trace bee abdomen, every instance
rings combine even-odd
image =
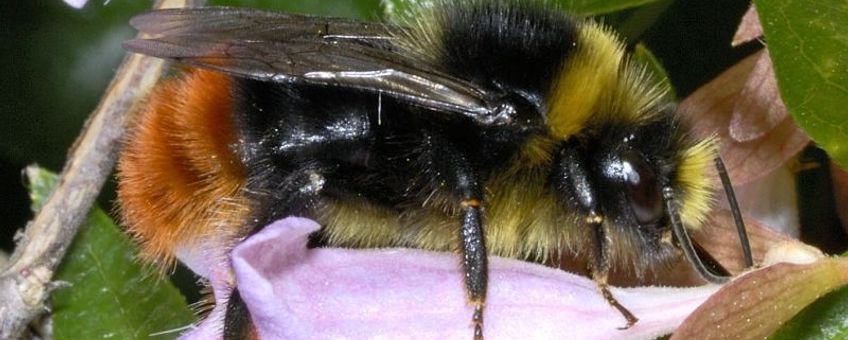
[[[151,95],[146,105],[142,108],[134,128],[130,133],[118,165],[118,194],[124,225],[142,247],[141,257],[164,266],[170,266],[179,247],[191,247],[193,241],[222,229],[220,225],[231,228],[238,226],[246,207],[239,196],[245,180],[245,170],[232,149],[235,138],[232,121],[232,79],[222,74],[198,69],[190,69],[177,78],[166,80]]]

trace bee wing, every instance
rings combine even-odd
[[[130,20],[130,24],[140,31],[155,35],[212,35],[220,37],[253,39],[260,40],[284,40],[296,37],[323,36],[349,36],[353,33],[365,37],[387,37],[393,28],[384,24],[363,22],[344,18],[331,18],[273,12],[244,8],[218,7],[199,7],[195,8],[167,9],[150,11],[136,16]]]
[[[210,68],[238,76],[265,81],[302,83],[353,88],[387,95],[425,108],[462,114],[485,124],[507,123],[515,109],[500,99],[498,95],[474,83],[445,74],[407,53],[398,53],[398,47],[392,43],[395,27],[338,18],[328,18],[268,12],[248,9],[206,7],[152,11],[133,18],[130,23],[142,32],[154,35],[153,38],[128,40],[124,45],[130,51],[173,60],[195,66]]]

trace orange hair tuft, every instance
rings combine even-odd
[[[191,249],[201,237],[217,232],[237,231],[246,214],[246,204],[241,194],[245,181],[245,171],[233,149],[236,138],[232,118],[233,113],[232,78],[212,71],[190,68],[179,77],[164,81],[154,90],[130,133],[118,166],[119,187],[118,194],[124,224],[129,232],[142,246],[142,258],[166,268],[173,265],[175,254],[182,246]]]

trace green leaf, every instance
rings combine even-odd
[[[666,71],[660,62],[650,50],[644,45],[644,44],[640,43],[635,46],[633,54],[633,59],[646,66],[647,69],[665,86],[670,90],[666,95],[672,99],[676,98],[675,90],[669,79]]]
[[[654,2],[657,0],[557,0],[555,2],[571,13],[588,16],[603,14],[640,6]]]
[[[832,158],[844,168],[848,168],[848,120],[845,110],[848,105],[848,34],[845,30],[845,25],[848,21],[848,1],[816,0],[756,0],[756,4],[777,78],[781,95],[791,115],[813,140],[829,153]]]
[[[603,14],[640,6],[657,1],[658,0],[556,0],[551,2],[560,6],[568,12],[578,15],[589,16]],[[390,18],[399,14],[405,14],[412,8],[417,8],[423,6],[429,6],[436,1],[440,0],[382,0],[384,14]]]
[[[848,338],[848,306],[848,287],[843,287],[823,297],[803,310],[791,320],[780,328],[770,338],[774,340],[791,339],[844,339]]]
[[[661,17],[669,8],[675,2],[672,0],[657,0],[645,5],[628,9],[607,13],[597,17],[596,20],[614,28],[617,33],[626,41],[631,42],[639,41],[650,28],[654,26]]]
[[[31,203],[31,208],[34,212],[38,212],[44,204],[56,185],[58,180],[57,176],[51,172],[34,165],[26,168],[25,172],[28,180],[28,187]]]
[[[53,314],[53,330],[55,339],[90,339],[99,338],[132,339],[146,339],[158,333],[167,333],[158,336],[157,339],[175,338],[179,332],[166,332],[184,327],[194,321],[194,316],[179,291],[168,281],[147,270],[134,259],[135,250],[130,241],[103,211],[95,207],[71,246],[55,276],[54,280],[66,282],[71,286],[58,289],[53,292],[52,308]],[[56,182],[56,176],[48,171],[32,166],[27,169],[34,206],[41,206]]]
[[[400,17],[406,17],[412,9],[427,5],[428,4],[432,4],[433,0],[381,0],[382,13],[384,17],[390,19]]]

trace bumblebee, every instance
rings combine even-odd
[[[311,217],[323,226],[310,240],[314,246],[355,247],[404,247],[456,252],[461,256],[468,299],[475,309],[472,319],[475,337],[482,337],[487,285],[487,256],[494,255],[543,263],[566,256],[587,256],[590,274],[607,300],[632,324],[638,320],[607,290],[607,276],[613,267],[643,272],[663,265],[682,251],[708,282],[725,281],[702,263],[685,232],[704,226],[715,186],[708,175],[717,160],[716,141],[689,136],[659,80],[627,56],[623,42],[608,28],[539,3],[473,0],[454,5],[444,0],[417,10],[398,23],[384,24],[232,8],[196,8],[152,11],[135,17],[130,24],[153,37],[125,42],[127,50],[180,62],[184,71],[155,89],[131,133],[119,163],[119,198],[123,220],[148,260],[168,266],[182,249],[195,247],[212,233],[223,233],[236,240],[277,219],[292,215]],[[237,289],[228,307],[225,335],[235,338],[249,322],[240,320]]]

